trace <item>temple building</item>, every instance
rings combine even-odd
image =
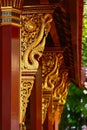
[[[83,0],[0,0],[0,43],[1,47],[0,48],[0,57],[1,61],[0,68],[1,79],[0,86],[0,101],[1,105],[0,110],[0,130],[58,130],[58,126],[60,122],[63,109],[67,97],[69,86],[72,81],[78,88],[82,88],[85,80],[85,73],[86,69],[85,66],[82,70],[82,29],[83,7]]]

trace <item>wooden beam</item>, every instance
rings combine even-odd
[[[1,85],[2,93],[2,100],[1,104],[2,108],[1,112],[2,114],[1,118],[2,122],[1,124],[2,130],[19,130],[19,87],[20,79],[19,81],[20,75],[19,69],[20,71],[19,65],[20,67],[19,63],[20,59],[19,61],[20,55],[19,57],[20,44],[19,46],[20,40],[19,42],[20,31],[19,27],[11,26],[2,26],[1,29],[2,30],[1,34],[2,40],[1,39],[2,51],[2,68],[1,66],[2,72],[2,78],[1,76],[2,82],[2,87]]]

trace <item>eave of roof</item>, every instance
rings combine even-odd
[[[54,19],[53,22],[53,24],[52,29],[50,33],[54,43],[55,48],[57,46],[61,46],[61,47],[64,52],[65,58],[65,62],[66,62],[69,60],[70,64],[71,65],[67,65],[67,63],[66,63],[66,67],[70,70],[70,77],[71,81],[75,83],[78,87],[82,87],[81,70],[82,54],[81,49],[82,51],[82,24],[83,6],[83,0],[75,1],[77,0],[71,0],[73,1],[68,0],[64,1],[58,0],[56,1],[54,0],[55,5],[56,4],[60,4],[60,6],[62,14],[57,14],[59,15],[55,17],[58,19]],[[51,5],[53,4],[53,0],[47,0],[43,1],[39,0],[30,0],[32,1],[25,0],[24,3],[24,5],[28,6],[32,6],[32,4],[38,5],[42,5],[43,7],[42,3],[46,5],[46,6],[51,4]],[[60,24],[61,26],[59,30],[58,26],[55,26],[57,21],[60,20],[60,15],[62,20],[62,21],[64,25]],[[63,17],[67,17],[69,14],[69,19],[67,18],[64,19]],[[53,34],[55,34],[56,37],[54,38]],[[68,53],[66,53],[67,51],[68,49]],[[66,26],[66,27],[63,26],[67,25]],[[63,32],[61,31],[62,29],[63,31]],[[60,22],[61,24],[61,21],[59,21]],[[62,44],[65,43],[64,45]],[[57,18],[59,17],[59,19]],[[68,26],[68,30],[67,28]],[[56,32],[54,33],[52,32]],[[64,21],[65,20],[67,21]],[[68,57],[69,55],[69,58]]]

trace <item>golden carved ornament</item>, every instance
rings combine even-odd
[[[44,93],[42,97],[42,123],[43,125],[46,118],[47,112],[47,111],[50,101],[52,95],[49,91],[49,93]]]
[[[59,106],[60,105],[64,105],[65,103],[68,92],[68,90],[70,83],[68,76],[68,72],[66,71],[64,71],[64,73],[63,71],[61,75],[60,73],[60,81],[59,79],[57,86],[58,84],[58,86],[54,88],[53,97],[53,99],[57,99],[58,101]]]
[[[21,8],[22,6],[23,0],[0,0],[0,3],[1,7],[5,7],[10,6],[16,8]]]
[[[52,95],[53,99],[52,110],[53,108],[52,112],[53,116],[53,122],[54,124],[55,112],[58,110],[59,111],[58,116],[59,114],[61,118],[61,116],[62,110],[64,105],[66,101],[67,93],[68,95],[68,90],[70,83],[68,76],[68,72],[66,71],[64,71],[64,73],[63,71],[61,75],[60,73],[60,79],[56,85],[53,92],[53,97]]]
[[[22,23],[21,32],[21,37],[20,35],[21,43],[20,53],[21,55],[20,59],[21,65],[20,67],[21,71],[21,75],[23,72],[26,76],[27,73],[31,75],[32,75],[33,72],[35,76],[37,70],[39,66],[39,60],[43,53],[46,41],[46,38],[50,30],[50,24],[52,20],[52,16],[49,14],[27,14],[21,16],[21,25]],[[34,80],[34,78],[29,77],[25,76],[25,80],[22,75],[21,77],[21,81],[20,96],[20,125],[22,125],[25,129],[25,120],[24,122],[26,110],[28,100],[30,96],[31,91],[33,86]],[[27,82],[26,80],[27,78]]]
[[[57,54],[58,53],[51,53],[53,52],[49,53],[49,51],[47,54],[46,52],[44,56],[43,54],[42,63],[42,89],[44,90],[45,89],[49,91],[50,90],[51,92],[54,88],[56,84],[56,83],[59,79],[58,76],[59,78],[59,73],[60,67],[63,62],[63,55],[61,53]]]
[[[43,52],[45,47],[46,39],[47,36],[51,26],[50,24],[52,20],[52,18],[51,14],[44,14],[46,15],[40,14],[31,14],[29,15],[22,15],[22,20],[21,37],[21,67],[22,71],[28,71],[37,70],[39,65],[39,60],[42,55]]]
[[[49,108],[50,98],[52,95],[53,90],[55,87],[56,83],[58,80],[59,72],[61,65],[63,61],[63,55],[61,53],[45,52],[42,58],[42,125],[44,122],[46,117],[48,106]],[[50,97],[49,95],[50,92]]]
[[[20,124],[24,124],[25,117],[27,105],[29,101],[29,98],[31,93],[32,87],[33,89],[34,79],[35,79],[34,76],[21,76],[21,81],[20,86],[21,84],[20,89]]]

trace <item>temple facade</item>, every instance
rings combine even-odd
[[[82,24],[83,4],[83,0],[76,1],[76,0],[24,0],[0,0],[0,41],[1,45],[0,50],[0,57],[1,61],[0,68],[1,77],[0,88],[0,101],[1,105],[0,110],[0,130],[58,130],[58,126],[60,122],[63,109],[67,97],[69,86],[72,81],[77,87],[81,88],[83,83],[81,72],[82,72],[81,65],[81,55],[82,45],[81,41],[82,35]]]

